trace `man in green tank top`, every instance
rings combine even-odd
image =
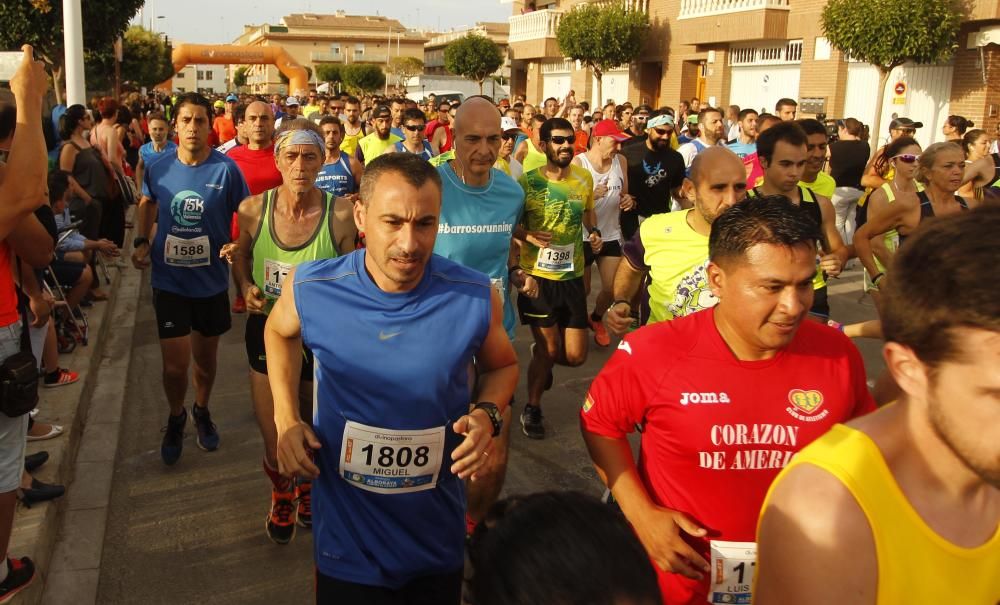
[[[251,395],[255,413],[265,444],[263,467],[272,483],[271,505],[266,524],[267,534],[272,541],[286,545],[294,535],[296,522],[303,527],[311,526],[310,484],[306,483],[295,484],[279,475],[277,468],[277,435],[274,421],[273,400],[268,380],[263,334],[267,315],[280,295],[284,278],[293,267],[303,262],[334,257],[352,250],[357,232],[353,219],[353,204],[348,198],[338,198],[314,186],[325,157],[324,141],[317,126],[303,118],[284,126],[290,129],[278,134],[275,145],[275,160],[282,177],[281,186],[243,200],[239,208],[239,240],[234,259],[234,272],[249,313],[246,326],[246,346],[250,370]],[[300,402],[303,417],[310,418],[312,390],[312,354],[304,350],[305,361],[301,377]]]

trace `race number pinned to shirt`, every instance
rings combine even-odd
[[[445,444],[445,426],[419,430],[395,430],[369,426],[347,420],[344,430],[340,464],[342,478],[355,487],[369,491],[386,494],[396,494],[420,491],[436,487]]]
[[[756,542],[739,542],[710,540],[711,556],[711,576],[708,597],[708,602],[714,604],[750,604],[757,551]]]
[[[575,244],[566,244],[568,245],[557,246],[553,245],[545,248],[540,248],[538,254],[535,265],[535,269],[543,271],[559,273],[566,273],[574,271]]]
[[[164,262],[169,266],[188,268],[210,266],[210,244],[208,235],[188,239],[177,237],[173,235],[167,235],[164,250]]]
[[[279,297],[281,293],[281,287],[286,277],[293,267],[291,264],[269,259],[264,259],[264,266],[265,279],[264,292],[268,296]]]

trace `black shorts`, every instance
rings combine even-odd
[[[71,287],[77,284],[86,266],[85,264],[76,262],[61,260],[53,260],[50,264],[51,271],[57,282],[62,286]]]
[[[343,581],[321,574],[317,569],[316,574],[316,605],[356,604],[373,605],[459,605],[462,597],[463,569],[447,574],[419,577],[412,580],[398,590]]]
[[[264,336],[264,329],[267,316],[260,314],[248,314],[245,331],[245,339],[247,356],[250,367],[255,371],[267,375],[267,369]],[[307,348],[303,346],[303,361],[299,380],[308,381],[313,381],[313,374],[314,358],[312,352]]]
[[[828,320],[830,316],[830,309],[828,299],[828,289],[826,285],[821,288],[814,290],[814,301],[809,313],[824,320]]]
[[[569,280],[552,280],[534,277],[539,284],[539,297],[534,299],[518,294],[518,307],[521,324],[542,327],[551,327],[557,325],[563,328],[574,328],[585,329],[589,327],[588,320],[587,301],[582,277]]]
[[[227,290],[206,298],[187,297],[174,293],[154,288],[152,297],[160,339],[188,336],[192,330],[199,332],[202,336],[209,337],[219,336],[227,332],[231,327],[230,305]]]
[[[604,241],[601,250],[595,254],[588,242],[584,244],[585,266],[589,266],[596,261],[597,258],[606,257],[622,257],[622,251],[621,243],[618,240]]]

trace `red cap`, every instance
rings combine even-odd
[[[610,119],[606,119],[598,122],[593,128],[591,134],[594,137],[609,136],[620,142],[624,141],[630,138],[629,136],[620,131],[616,122]]]

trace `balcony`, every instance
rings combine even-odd
[[[367,52],[363,54],[355,54],[352,58],[351,63],[370,63],[383,64],[387,63],[388,55],[385,53],[369,53]]]
[[[682,0],[678,21],[683,21],[683,25],[675,29],[677,40],[681,43],[691,45],[787,38],[787,28],[789,7],[789,0]]]
[[[344,57],[342,53],[319,52],[310,52],[310,61],[314,63],[340,63],[344,62]]]
[[[556,39],[556,33],[563,11],[548,9],[544,9],[509,17],[510,30],[508,41],[511,57],[515,59],[526,59],[561,56]]]

